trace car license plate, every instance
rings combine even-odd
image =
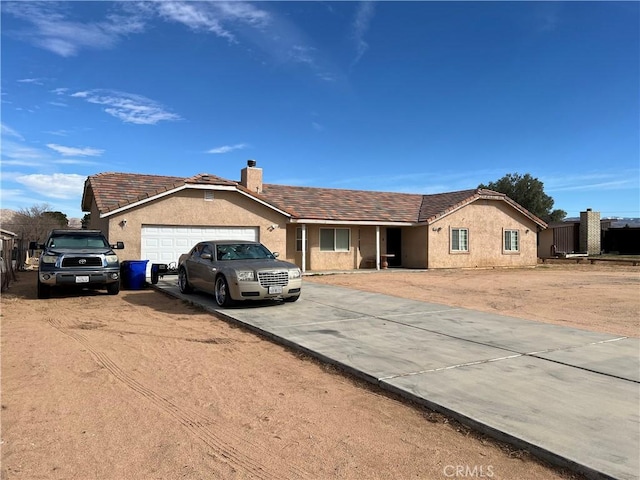
[[[89,283],[89,276],[76,276],[75,278],[75,282],[78,283]]]
[[[279,294],[283,293],[283,287],[281,286],[269,286],[268,289],[268,293],[271,294]]]

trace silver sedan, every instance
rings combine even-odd
[[[262,243],[247,241],[205,241],[197,244],[187,253],[180,256],[178,264],[178,284],[181,292],[186,294],[196,289],[213,294],[217,304],[222,307],[231,306],[235,301],[248,300],[282,299],[286,302],[295,302],[301,294],[302,278],[301,271],[295,264],[277,259],[277,253],[271,253]]]

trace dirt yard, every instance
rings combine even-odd
[[[56,296],[49,300],[35,300],[35,272],[22,272],[1,299],[1,425],[2,479],[319,479],[442,479],[467,477],[505,479],[564,479],[577,477],[546,466],[525,453],[491,441],[442,416],[410,404],[156,291],[122,291],[117,297],[101,292]],[[640,311],[640,267],[554,266],[523,270],[415,272],[402,271],[309,277],[305,281],[335,284],[624,335],[638,336]]]

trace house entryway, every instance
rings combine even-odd
[[[389,268],[390,267],[400,267],[402,264],[402,238],[401,234],[402,230],[401,228],[386,228],[387,249],[387,253],[393,255],[387,258]]]

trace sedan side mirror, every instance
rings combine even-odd
[[[212,256],[210,253],[204,253],[200,255],[200,258],[204,260],[212,260],[213,257]]]

